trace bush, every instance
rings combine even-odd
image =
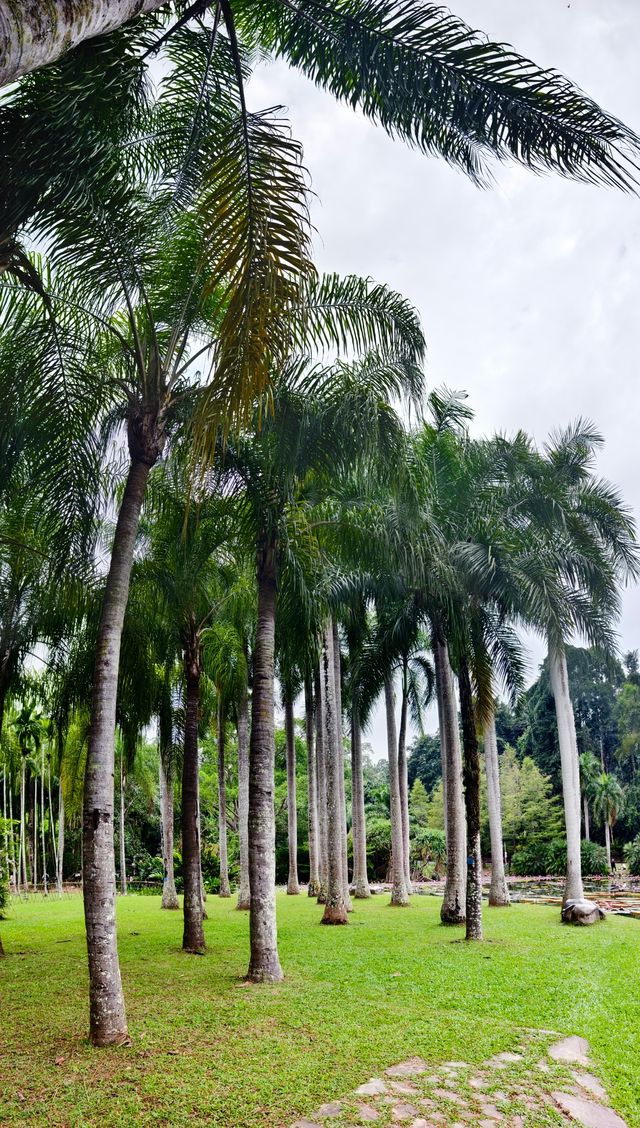
[[[4,867],[0,863],[0,919],[2,918],[3,912],[8,905],[9,895],[8,875]]]
[[[534,876],[547,874],[547,851],[548,843],[539,842],[528,844],[516,850],[511,858],[510,871],[514,874],[520,876]]]
[[[583,840],[581,843],[581,856],[582,872],[584,876],[608,876],[609,872],[606,851],[604,847],[594,842]]]
[[[624,856],[628,867],[629,873],[633,876],[640,876],[640,833],[633,841],[625,845],[624,850]]]
[[[411,846],[411,871],[422,877],[442,876],[446,863],[446,841],[444,831],[424,827],[418,829],[413,838]]]
[[[391,830],[390,819],[375,815],[369,817],[366,824],[367,836],[367,859],[369,876],[378,881],[384,881],[388,878],[391,854]]]
[[[520,876],[553,876],[564,877],[566,870],[566,839],[558,838],[548,842],[532,843],[515,851],[511,861],[511,873]],[[596,843],[583,840],[581,844],[581,863],[583,876],[606,876],[608,872],[606,852],[604,848]],[[640,864],[640,846],[639,848],[639,866]]]

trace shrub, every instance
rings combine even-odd
[[[9,896],[8,875],[4,867],[0,863],[0,918],[2,918],[3,912],[8,904]]]
[[[440,876],[444,870],[446,862],[446,844],[445,833],[441,830],[422,827],[417,830],[413,838],[411,846],[411,865],[412,871],[422,877]]]
[[[586,876],[608,876],[609,872],[606,851],[604,847],[594,842],[583,840],[581,843],[581,855],[582,873]]]
[[[633,841],[625,845],[624,850],[624,855],[630,874],[634,876],[640,876],[640,833]]]
[[[513,874],[520,876],[527,876],[546,875],[547,871],[547,849],[548,843],[538,842],[525,845],[516,850],[511,858],[510,869]]]
[[[511,872],[519,876],[553,876],[564,877],[566,870],[566,839],[558,838],[548,842],[531,843],[514,852],[511,862]],[[583,876],[606,876],[608,872],[606,852],[604,848],[596,843],[583,840],[581,844],[581,863]]]

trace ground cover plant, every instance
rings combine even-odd
[[[488,913],[485,945],[471,946],[462,942],[464,929],[442,929],[437,897],[414,897],[411,909],[401,914],[389,908],[386,896],[359,903],[350,928],[322,929],[313,899],[278,897],[279,945],[287,975],[278,985],[247,986],[243,980],[249,919],[226,900],[208,897],[206,926],[207,954],[195,960],[182,953],[180,919],[160,910],[160,898],[131,896],[118,901],[120,949],[134,1045],[128,1049],[97,1051],[88,1044],[85,1025],[86,957],[80,896],[69,896],[60,901],[14,902],[3,928],[7,956],[2,967],[2,1099],[0,1121],[4,1124],[207,1124],[227,1128],[281,1128],[325,1102],[350,1091],[389,1065],[415,1054],[434,1064],[460,1059],[473,1063],[514,1047],[526,1027],[585,1036],[615,1109],[632,1124],[640,1123],[640,1095],[633,1070],[640,1054],[640,1007],[633,985],[640,956],[640,931],[636,921],[612,917],[599,929],[566,929],[553,908],[521,904]]]

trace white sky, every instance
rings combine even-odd
[[[609,190],[579,185],[554,176],[540,177],[511,166],[496,168],[497,187],[482,193],[441,161],[426,158],[396,142],[281,63],[262,66],[250,84],[252,106],[287,105],[295,136],[303,143],[315,193],[312,217],[317,230],[316,261],[321,269],[369,275],[396,288],[417,305],[428,339],[427,385],[466,389],[475,412],[478,434],[524,428],[542,441],[550,430],[581,415],[591,418],[605,435],[606,447],[599,460],[599,471],[617,484],[637,512],[640,502],[639,442],[640,402],[636,391],[640,297],[640,201]],[[450,0],[454,12],[498,40],[507,41],[541,65],[556,66],[600,103],[640,133],[640,0]],[[623,649],[640,647],[640,592],[626,591],[620,631]],[[379,708],[369,735],[376,757],[385,754],[384,721]],[[539,644],[533,644],[532,673],[543,655]]]

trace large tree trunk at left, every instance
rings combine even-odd
[[[219,896],[227,899],[231,894],[228,869],[227,819],[225,748],[225,718],[224,703],[221,692],[219,691],[217,721],[218,781],[218,807],[220,875],[220,881]]]
[[[401,798],[398,767],[398,748],[395,715],[395,697],[392,678],[389,673],[384,680],[384,685],[389,773],[391,834],[392,895],[391,904],[402,908],[410,903],[405,878],[404,851],[402,828]]]
[[[139,14],[152,12],[167,4],[165,0],[45,0],[0,0],[0,86],[6,85],[19,77],[56,60],[70,49],[84,41],[115,29]]]
[[[192,618],[184,648],[184,671],[186,691],[182,784],[182,843],[184,891],[183,902],[184,925],[183,932],[183,950],[199,955],[205,949],[202,877],[200,851],[198,734],[202,664],[199,640],[195,624]]]
[[[322,684],[322,659],[315,671],[314,680],[316,735],[316,764],[318,823],[318,859],[319,881],[317,891],[317,900],[319,904],[325,904],[328,881],[328,837],[327,796],[326,731]]]
[[[327,883],[325,905],[322,923],[328,925],[341,925],[347,923],[347,909],[345,894],[342,836],[341,824],[344,820],[344,808],[341,800],[340,775],[343,769],[343,762],[340,748],[335,679],[334,639],[332,627],[328,626],[323,633],[323,643],[321,659],[321,707],[326,719],[325,731],[326,745],[325,749],[327,826]]]
[[[250,941],[250,961],[247,979],[256,982],[275,982],[283,978],[278,952],[277,938],[275,874],[275,823],[274,792],[275,788],[274,667],[276,597],[276,544],[268,540],[258,551],[257,568],[258,608],[254,654],[250,754],[249,805]]]
[[[293,701],[291,693],[287,689],[284,703],[285,719],[286,753],[288,840],[288,871],[287,894],[297,896],[300,892],[298,876],[297,855],[297,804],[295,731]]]
[[[443,777],[443,789],[447,858],[446,882],[441,910],[441,919],[444,924],[457,924],[465,922],[466,887],[465,816],[462,777],[462,760],[453,675],[446,642],[438,629],[434,628],[432,635],[432,648],[434,658]]]
[[[114,809],[114,772],[116,705],[121,637],[128,596],[135,541],[149,471],[159,452],[158,448],[154,457],[132,459],[114,536],[110,566],[103,599],[96,651],[90,728],[84,786],[83,813],[83,891],[89,965],[90,1001],[90,1039],[96,1045],[122,1044],[129,1041],[117,949],[115,908]]]

